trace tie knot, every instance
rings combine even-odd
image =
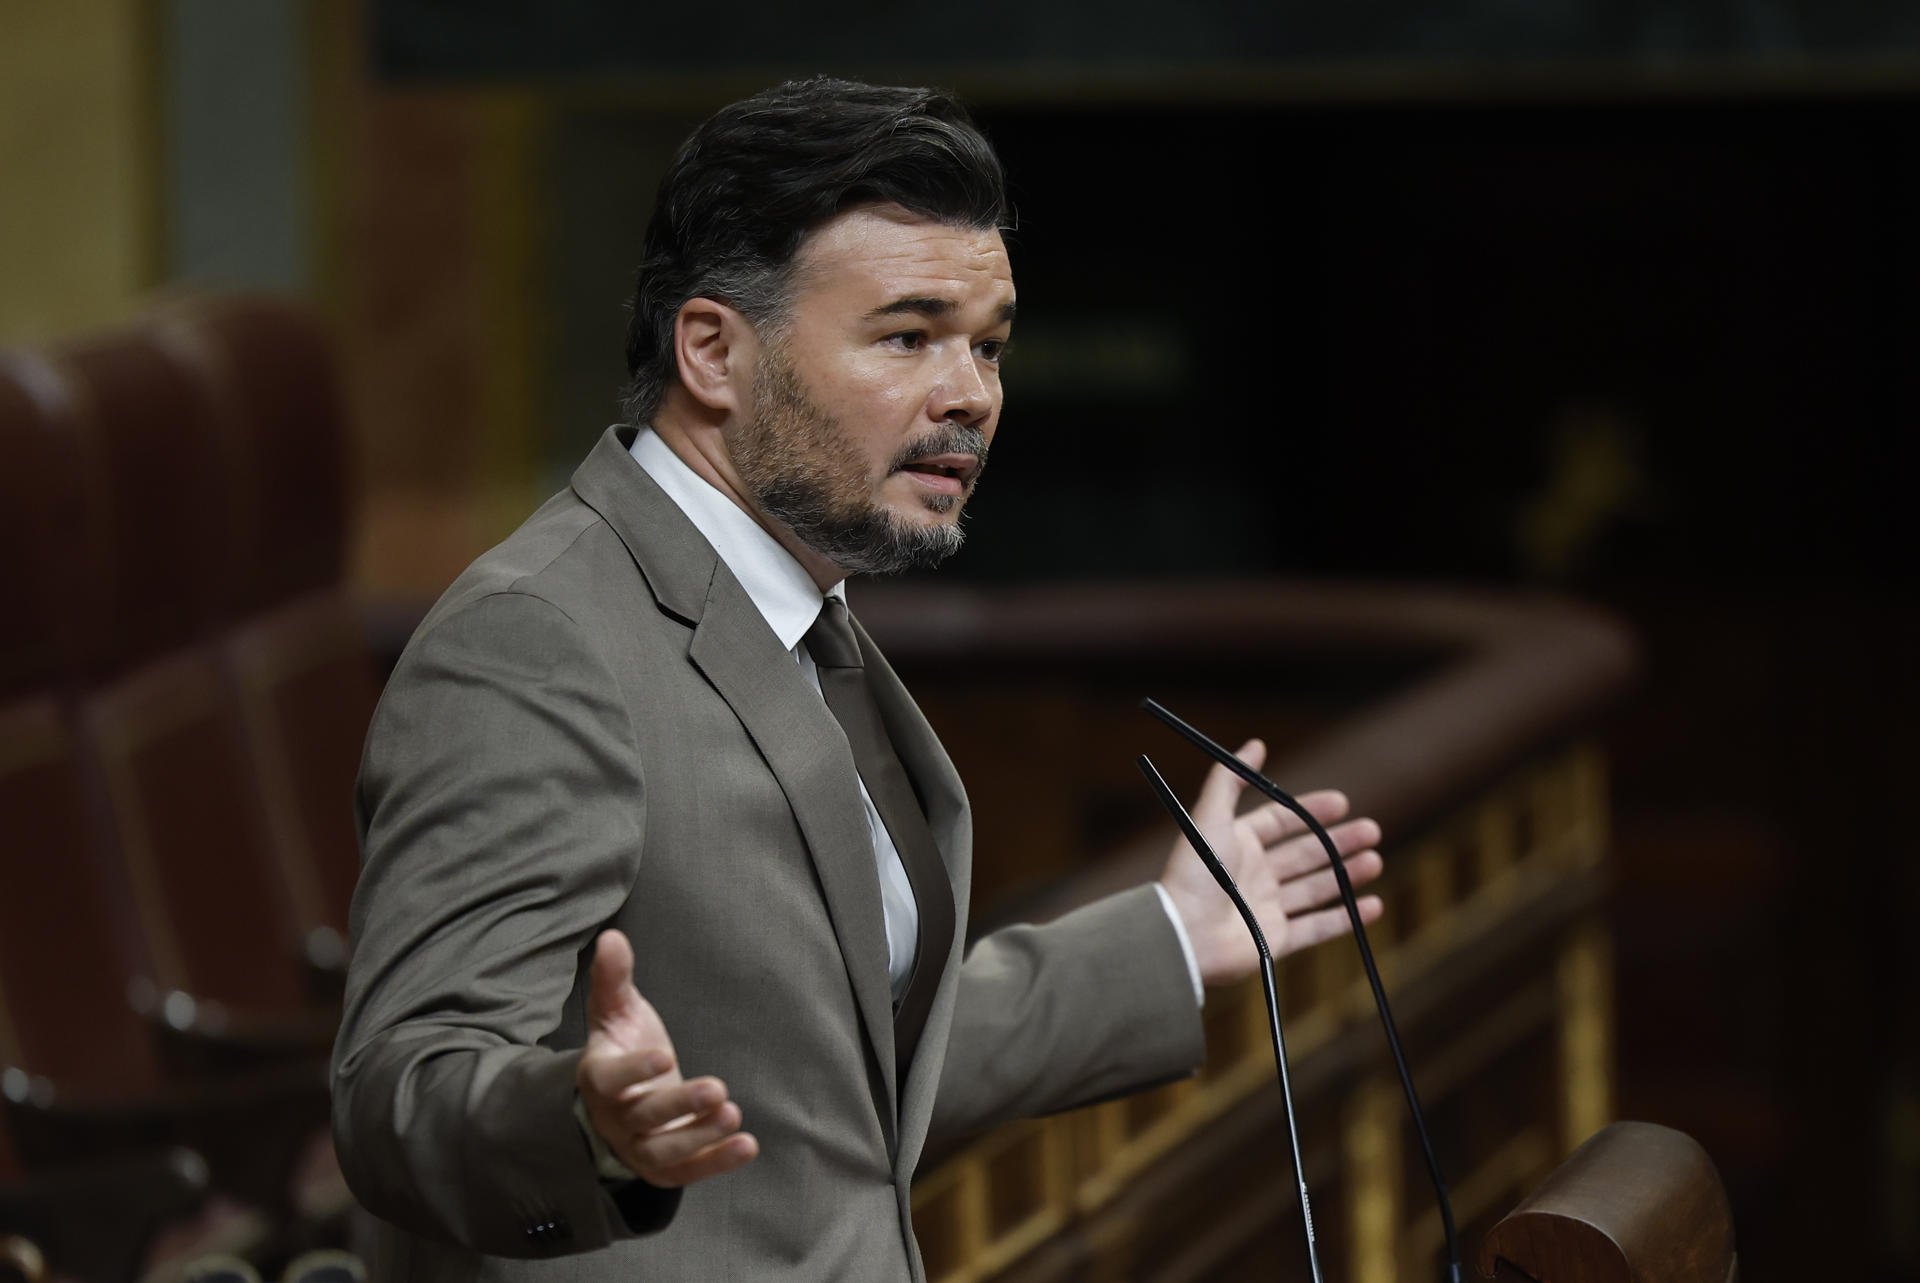
[[[863,663],[853,632],[850,617],[843,602],[828,596],[817,619],[804,638],[809,655],[818,667],[861,668]]]

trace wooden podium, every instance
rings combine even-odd
[[[1701,1147],[1685,1134],[1649,1123],[1622,1122],[1609,1126],[1592,1137],[1484,1237],[1478,1262],[1483,1275],[1513,1283],[1737,1283],[1737,1261],[1728,1203],[1717,1172]]]

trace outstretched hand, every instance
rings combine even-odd
[[[621,931],[607,930],[596,939],[587,1007],[589,1034],[577,1071],[577,1087],[592,1124],[614,1153],[648,1183],[662,1187],[682,1186],[738,1169],[758,1153],[758,1140],[741,1129],[741,1112],[717,1077],[683,1080],[669,1036],[658,1013],[634,986],[632,945]]]
[[[1234,879],[1259,922],[1276,959],[1351,930],[1325,849],[1298,816],[1272,801],[1239,816],[1235,812],[1246,782],[1218,763],[1209,772],[1190,814]],[[1184,837],[1177,839],[1161,881],[1187,929],[1204,984],[1227,984],[1251,973],[1258,965],[1258,953],[1238,912]],[[1350,805],[1344,794],[1329,790],[1302,795],[1298,800],[1328,830],[1355,887],[1377,879],[1384,865],[1377,850],[1380,828],[1371,818],[1344,820]],[[1254,739],[1237,751],[1240,760],[1257,771],[1265,759],[1265,745]],[[1364,923],[1376,920],[1384,909],[1378,896],[1361,896],[1357,901]]]

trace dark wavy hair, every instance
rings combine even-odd
[[[922,217],[976,229],[1002,228],[1011,223],[1001,163],[989,143],[954,96],[936,89],[889,87],[820,77],[784,83],[724,108],[697,128],[679,149],[660,187],[638,270],[626,348],[629,376],[621,405],[629,422],[643,425],[655,414],[677,374],[673,343],[676,313],[692,297],[716,298],[734,307],[758,328],[781,322],[791,297],[795,256],[807,234],[850,206],[873,202],[894,203]]]

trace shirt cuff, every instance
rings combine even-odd
[[[1171,923],[1179,942],[1187,969],[1197,1007],[1204,1007],[1204,987],[1191,941],[1185,925],[1164,886],[1157,881],[1152,884]]]
[[[639,1179],[638,1174],[625,1163],[611,1148],[593,1124],[582,1099],[576,1094],[573,1113],[584,1135],[593,1159],[596,1173],[601,1180],[610,1184],[626,1184]]]

